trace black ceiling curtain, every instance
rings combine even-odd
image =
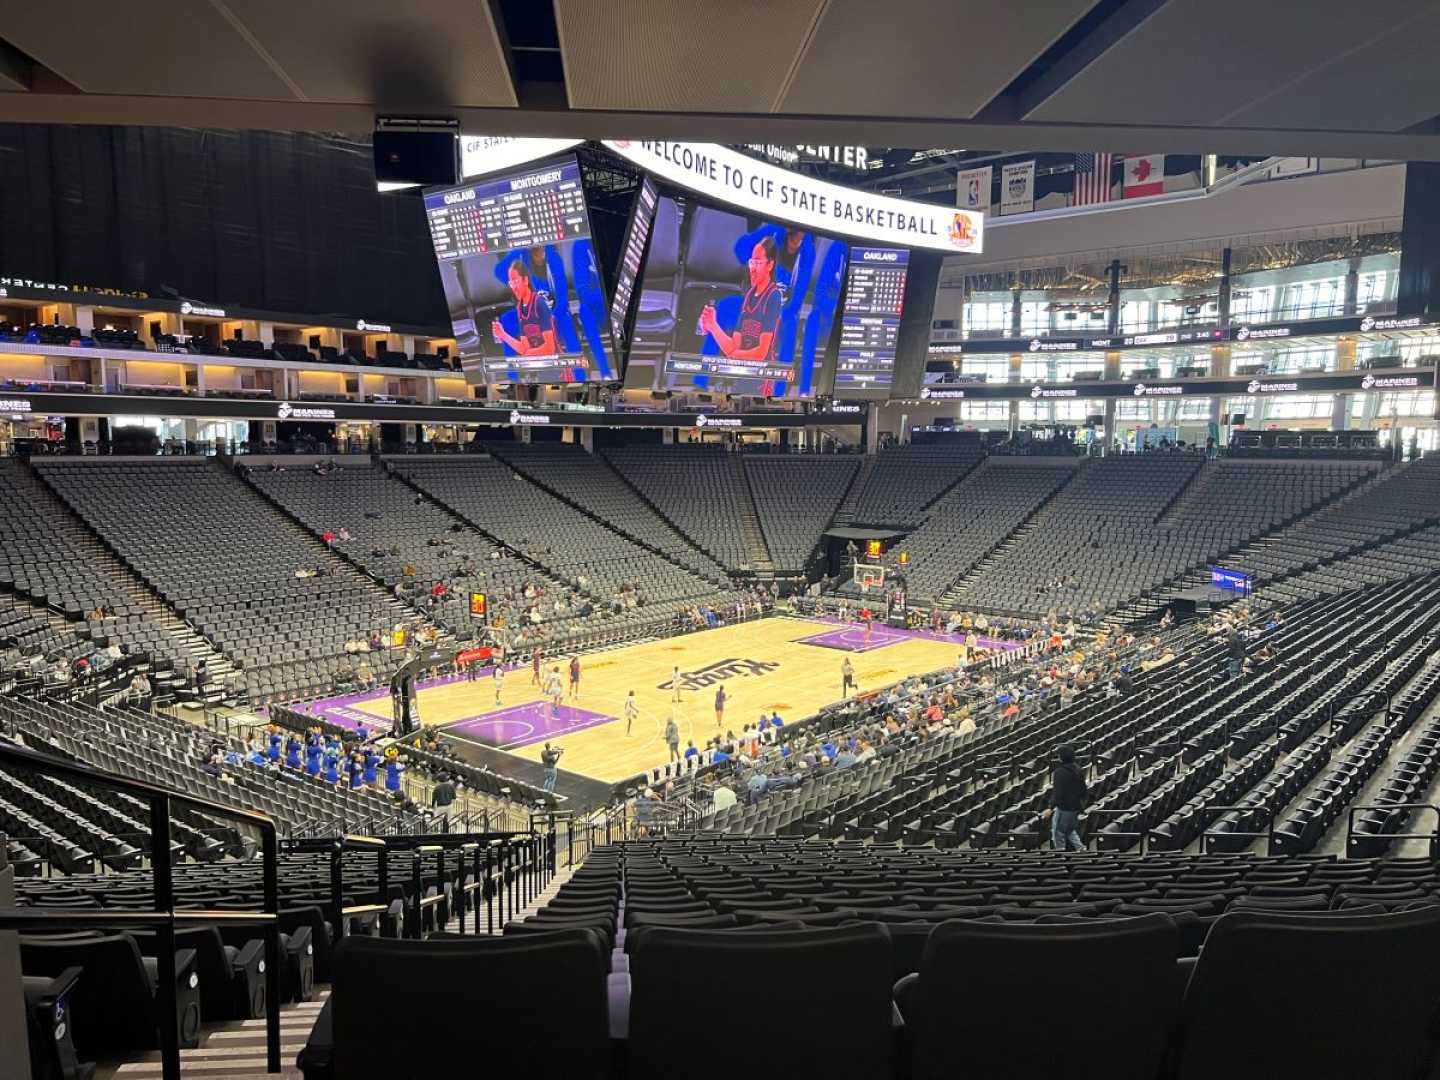
[[[376,192],[369,138],[289,133],[154,128],[0,124],[0,274],[166,295],[165,291],[219,305],[444,327],[449,323],[420,200],[414,192],[382,195]]]

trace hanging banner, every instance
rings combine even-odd
[[[1035,172],[1036,162],[1032,160],[1027,162],[1006,164],[1002,165],[1001,199],[1000,214],[1007,215],[1032,212],[1034,207]]]
[[[991,194],[993,166],[986,166],[959,171],[957,175],[957,206],[963,209],[984,213],[989,213],[991,209]]]
[[[759,217],[769,217],[843,236],[872,240],[904,247],[973,253],[982,252],[983,214],[896,198],[834,184],[780,168],[717,144],[656,141],[605,140],[604,146],[650,173],[709,198],[741,207]]]

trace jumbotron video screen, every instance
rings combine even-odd
[[[686,196],[666,193],[658,198],[639,291],[626,378],[627,387],[659,391],[692,389],[784,399],[808,399],[824,388],[820,380],[830,349],[841,302],[849,251],[847,243],[824,234],[724,210]]]
[[[571,156],[461,185],[425,192],[426,213],[462,366],[469,382],[489,385],[605,382],[618,378],[606,299],[594,247],[578,161]]]

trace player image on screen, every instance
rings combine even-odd
[[[813,398],[837,316],[849,247],[844,242],[802,229],[753,219],[672,194],[659,197],[636,308],[627,386],[655,390],[693,389],[779,398]]]
[[[513,260],[507,268],[507,284],[515,298],[514,314],[519,336],[508,331],[500,319],[492,320],[492,332],[496,340],[522,356],[557,356],[555,324],[549,301],[536,287],[530,267],[524,260]]]
[[[716,303],[709,303],[701,310],[700,327],[718,347],[722,354],[731,359],[762,362],[774,361],[779,324],[783,305],[781,292],[775,281],[776,259],[776,246],[772,237],[766,236],[754,245],[748,263],[749,286],[742,298],[734,333],[727,333],[718,323]]]
[[[469,184],[426,192],[425,204],[458,351],[468,381],[487,384],[557,384],[614,379],[608,312],[595,255],[578,164],[572,158]]]

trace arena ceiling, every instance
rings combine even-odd
[[[377,112],[456,116],[470,132],[985,149],[1440,159],[1440,5],[1409,0],[1370,0],[1360,11],[1348,0],[941,0],[293,0],[51,0],[6,6],[0,38],[0,121],[126,124],[365,132]]]

